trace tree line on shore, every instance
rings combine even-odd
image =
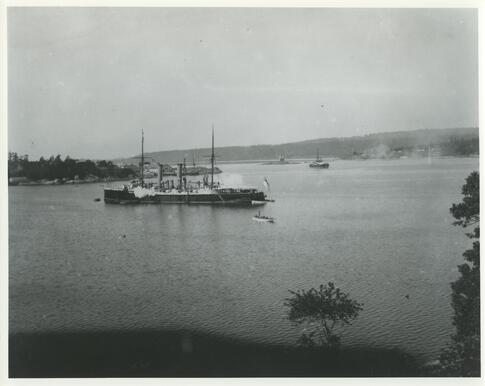
[[[30,161],[28,155],[19,156],[16,152],[9,152],[8,159],[8,178],[23,177],[31,181],[50,180],[82,180],[90,177],[105,178],[129,178],[135,176],[136,172],[132,168],[126,167],[120,167],[114,164],[110,161],[100,160],[101,161],[81,160],[74,159],[67,156],[63,160],[60,155],[46,159],[42,157],[37,161]]]

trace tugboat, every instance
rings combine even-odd
[[[259,211],[258,210],[258,214],[254,216],[253,215],[253,220],[261,222],[268,222],[273,223],[275,222],[275,218],[267,216],[261,215]]]
[[[248,188],[228,187],[223,186],[218,182],[214,182],[215,157],[214,150],[214,130],[212,130],[212,143],[211,166],[210,183],[207,175],[202,181],[189,182],[184,175],[183,170],[183,163],[178,163],[178,183],[176,184],[173,179],[164,181],[163,178],[163,165],[159,163],[158,184],[144,182],[144,173],[143,169],[144,165],[144,136],[142,130],[142,140],[141,173],[141,177],[139,181],[135,180],[129,185],[125,185],[117,187],[106,187],[104,190],[104,199],[105,203],[127,204],[153,203],[154,204],[198,204],[221,205],[251,205],[255,202],[260,203],[265,203],[269,201],[274,201],[268,199],[263,191],[252,187]]]
[[[309,167],[314,168],[319,168],[328,169],[329,167],[329,163],[325,162],[319,158],[319,149],[317,149],[317,156],[316,160],[311,163],[310,163]]]

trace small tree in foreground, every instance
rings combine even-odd
[[[293,322],[299,325],[304,325],[309,332],[303,334],[299,339],[299,343],[310,346],[321,345],[319,346],[338,347],[340,344],[340,337],[334,333],[334,328],[339,325],[341,326],[351,324],[351,321],[356,318],[362,309],[362,305],[356,301],[349,298],[348,294],[344,293],[331,282],[326,285],[320,285],[319,289],[311,288],[310,290],[292,291],[288,291],[293,295],[289,298],[285,299],[285,306],[289,307],[288,314],[288,319]]]
[[[464,252],[465,263],[458,266],[460,277],[451,284],[452,290],[452,306],[454,311],[453,324],[457,331],[452,337],[452,342],[442,353],[440,360],[446,375],[463,376],[480,376],[480,247],[479,236],[480,232],[479,225],[479,172],[473,172],[467,177],[466,182],[462,189],[463,201],[457,204],[453,204],[450,210],[455,220],[454,225],[465,227],[475,226],[472,232],[468,232],[467,236],[474,241],[471,249]]]

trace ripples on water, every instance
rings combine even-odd
[[[300,331],[286,320],[283,302],[289,290],[304,289],[332,281],[365,305],[355,324],[344,329],[343,344],[395,347],[432,359],[444,345],[452,331],[449,283],[457,277],[456,267],[469,243],[461,228],[453,227],[448,207],[461,200],[461,188],[467,175],[478,168],[478,159],[440,159],[428,164],[427,160],[377,161],[335,161],[328,170],[309,169],[307,165],[223,165],[221,178],[249,185],[261,185],[264,176],[269,179],[275,203],[264,206],[263,213],[277,218],[276,224],[256,223],[251,218],[257,209],[198,206],[120,206],[94,202],[93,198],[102,197],[102,185],[9,187],[10,251],[10,332],[96,329],[189,328],[261,342],[294,343]]]

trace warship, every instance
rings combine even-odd
[[[219,182],[214,182],[215,161],[214,144],[214,129],[212,129],[212,142],[210,183],[208,175],[204,176],[203,181],[189,182],[184,175],[183,163],[178,163],[177,182],[172,179],[163,180],[163,164],[158,163],[158,183],[144,181],[144,166],[145,162],[144,151],[144,137],[143,130],[141,145],[142,150],[140,179],[134,181],[130,184],[121,186],[104,188],[104,199],[105,203],[126,204],[197,204],[220,205],[259,205],[274,201],[269,199],[263,191],[252,187],[234,187],[224,186]]]

